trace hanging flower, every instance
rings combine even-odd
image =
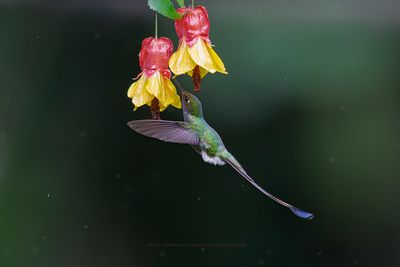
[[[132,102],[136,109],[146,104],[157,112],[162,111],[170,105],[181,108],[180,98],[176,92],[176,88],[170,80],[171,73],[168,68],[168,62],[173,50],[173,44],[171,40],[165,37],[157,38],[150,37],[143,40],[141,49],[139,55],[139,63],[142,71],[138,76],[139,79],[130,86],[127,94],[129,98],[132,98]]]
[[[222,61],[213,49],[209,37],[209,32],[210,24],[206,8],[202,6],[198,6],[195,8],[180,8],[176,11],[183,16],[181,19],[175,20],[175,26],[176,32],[179,38],[179,45],[178,49],[171,57],[169,63],[170,68],[175,75],[180,75],[186,73],[192,77],[195,87],[195,91],[199,91],[201,78],[203,78],[208,72],[213,73],[218,72],[227,74],[225,67]]]

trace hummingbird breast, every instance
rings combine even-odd
[[[215,130],[211,127],[208,124],[204,119],[203,121],[199,126],[198,130],[199,136],[199,140],[200,142],[198,147],[198,151],[201,155],[204,161],[216,165],[224,165],[225,163],[220,157],[222,152],[226,150],[221,138]]]
[[[225,163],[223,159],[223,154],[226,149],[221,138],[217,132],[209,125],[203,117],[198,117],[190,116],[190,120],[186,120],[189,118],[185,118],[185,120],[192,125],[192,129],[197,133],[199,140],[199,144],[195,146],[192,146],[196,152],[200,154],[205,162],[215,165],[224,165]]]

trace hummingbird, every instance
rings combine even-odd
[[[168,142],[191,145],[197,153],[199,153],[205,162],[215,165],[224,165],[227,163],[263,194],[292,211],[297,216],[304,219],[311,219],[315,216],[313,214],[302,210],[291,205],[278,198],[262,188],[252,179],[234,156],[228,151],[219,135],[207,122],[203,116],[202,105],[199,99],[194,95],[188,92],[182,90],[181,97],[184,121],[154,120],[156,119],[142,120],[134,120],[127,123],[130,128],[143,135]]]

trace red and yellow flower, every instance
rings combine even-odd
[[[157,38],[150,37],[143,40],[141,49],[139,55],[139,62],[142,72],[138,75],[139,79],[130,86],[127,94],[132,100],[135,110],[143,105],[154,106],[154,100],[158,100],[160,112],[162,111],[170,105],[181,108],[180,98],[177,94],[176,88],[170,80],[171,73],[168,67],[168,62],[173,50],[173,44],[171,40],[165,37]]]
[[[213,50],[209,35],[210,24],[206,8],[202,6],[198,6],[195,8],[180,8],[176,11],[183,16],[180,20],[175,20],[175,29],[179,39],[179,46],[177,51],[173,53],[169,61],[169,67],[175,75],[180,75],[186,73],[192,77],[195,84],[195,89],[199,89],[201,78],[205,76],[208,72],[213,73],[218,72],[227,74],[225,67],[222,61],[215,51]],[[196,80],[198,80],[198,84],[196,84]]]

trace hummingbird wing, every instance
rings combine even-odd
[[[190,128],[188,123],[184,122],[177,121],[157,120],[137,120],[131,121],[127,123],[130,128],[139,133],[146,136],[158,139],[163,141],[183,144],[198,145],[199,143],[199,139],[196,133]]]
[[[264,194],[278,203],[288,208],[296,215],[301,218],[310,220],[313,219],[314,215],[313,214],[299,209],[287,203],[276,197],[259,186],[246,172],[237,160],[231,155],[230,156],[224,159],[229,165],[230,165],[248,181],[255,187],[259,190]]]

